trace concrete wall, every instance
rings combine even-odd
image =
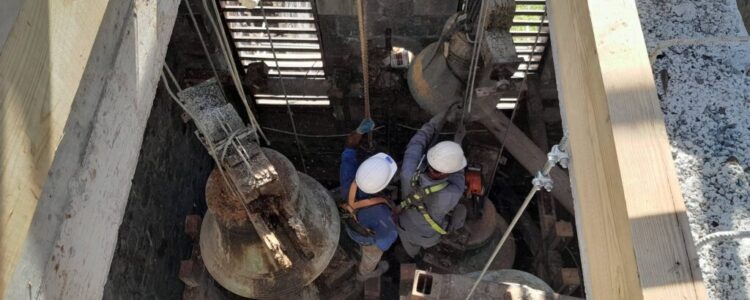
[[[3,46],[13,26],[24,1],[22,0],[4,0],[0,2],[0,50]]]
[[[146,122],[151,106],[179,1],[175,0],[149,1],[138,0],[134,1],[111,1],[101,26],[65,128],[65,134],[58,149],[31,225],[24,249],[4,299],[94,299],[101,298],[117,240],[117,231],[121,223],[133,176]]]
[[[735,0],[707,0],[687,1],[637,0],[638,9],[647,45],[651,55],[656,87],[665,117],[665,122],[694,240],[698,240],[714,232],[732,230],[747,230],[750,226],[750,144],[750,76],[750,41]],[[750,240],[737,239],[709,243],[698,249],[700,264],[709,299],[748,299],[750,292]],[[747,17],[747,6],[744,10]]]
[[[366,6],[368,37],[371,49],[384,46],[385,33],[386,29],[391,29],[392,33],[393,46],[404,47],[417,54],[422,48],[438,39],[441,30],[447,18],[457,11],[458,5],[458,0],[412,0],[408,1],[398,0],[365,0]],[[319,0],[317,4],[318,15],[323,45],[325,70],[329,75],[341,68],[361,70],[358,26],[355,1]]]

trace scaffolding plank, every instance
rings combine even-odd
[[[688,226],[686,212],[674,168],[662,113],[656,91],[635,1],[607,0],[549,1],[555,66],[561,103],[568,130],[572,162],[571,175],[576,206],[576,219],[587,297],[593,299],[705,299],[706,294],[697,264],[695,249]]]

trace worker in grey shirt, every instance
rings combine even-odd
[[[466,208],[458,203],[466,188],[464,174],[464,169],[467,163],[461,146],[457,143],[450,141],[443,141],[427,149],[442,127],[446,118],[446,114],[454,112],[450,110],[439,114],[421,127],[408,143],[403,159],[400,176],[402,201],[399,207],[400,212],[397,227],[402,244],[408,254],[412,257],[417,256],[422,248],[428,248],[438,244],[442,235],[462,227],[466,217]]]

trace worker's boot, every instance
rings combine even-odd
[[[356,277],[358,281],[365,281],[368,279],[378,277],[385,273],[389,268],[389,265],[387,261],[380,261],[377,266],[375,270],[362,274],[358,271]]]

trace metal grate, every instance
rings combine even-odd
[[[326,78],[323,67],[322,53],[312,0],[291,0],[273,1],[261,0],[266,14],[265,22],[260,7],[249,9],[243,6],[237,1],[220,0],[221,8],[228,29],[231,34],[234,44],[243,67],[256,62],[262,62],[269,66],[269,80],[278,80],[278,74],[287,79],[306,79],[317,80]],[[305,95],[304,91],[288,90],[288,94],[298,94],[286,97],[291,105],[329,105],[328,96],[310,95]],[[282,105],[286,102],[283,94],[266,94],[254,96],[257,104]],[[275,60],[269,39],[267,28],[270,34],[277,60]]]

